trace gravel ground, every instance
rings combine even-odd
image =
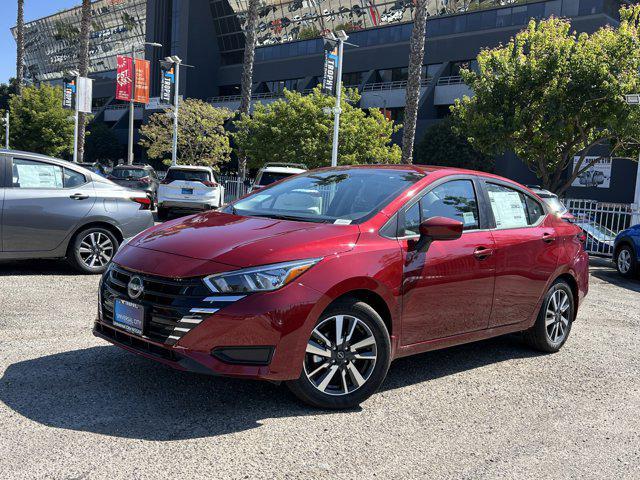
[[[382,390],[354,412],[318,412],[298,404],[284,388],[265,383],[215,378],[177,372],[128,354],[93,337],[89,332],[96,308],[97,277],[78,276],[57,262],[19,262],[0,264],[0,477],[5,478],[248,478],[550,478],[640,478],[640,282],[624,281],[602,261],[592,264],[591,291],[563,351],[554,355],[539,355],[522,346],[517,337],[510,336],[399,360],[393,364]]]

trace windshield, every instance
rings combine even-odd
[[[262,186],[266,186],[288,177],[292,176],[294,174],[289,173],[267,172],[263,172],[260,179],[257,183],[257,185]]]
[[[165,181],[183,180],[188,181],[211,181],[210,173],[207,171],[200,170],[174,169],[170,169],[165,177]]]
[[[269,217],[316,222],[347,224],[362,222],[374,215],[384,206],[399,194],[425,176],[419,172],[384,169],[372,169],[346,169],[328,170],[298,175],[278,184],[259,191],[233,204],[228,211],[234,212],[240,215]]]
[[[126,179],[130,178],[137,179],[143,178],[148,176],[148,172],[144,170],[140,169],[114,169],[112,172],[112,176],[119,179]]]

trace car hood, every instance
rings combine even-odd
[[[144,232],[129,243],[133,247],[214,262],[237,267],[247,267],[308,258],[316,258],[348,251],[354,247],[360,232],[357,225],[342,225],[324,224],[232,215],[215,212],[209,212],[172,221],[154,227]]]

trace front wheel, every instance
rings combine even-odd
[[[104,228],[96,227],[83,230],[76,236],[74,241],[70,246],[68,254],[68,259],[72,266],[83,273],[96,274],[103,273],[118,249],[118,242],[113,233]]]
[[[628,245],[622,245],[618,250],[616,254],[615,262],[617,271],[623,276],[629,278],[633,278],[636,273],[636,258],[634,250]]]
[[[353,408],[372,395],[381,385],[389,368],[391,348],[389,334],[383,321],[375,310],[363,302],[348,301],[329,308],[321,317],[308,340],[301,375],[297,380],[287,382],[288,388],[302,401],[316,407],[328,409],[338,409]]]
[[[560,350],[566,341],[569,335],[575,315],[575,301],[573,293],[570,286],[563,280],[558,280],[551,286],[546,295],[534,326],[525,332],[525,340],[529,345],[537,350],[550,353],[554,353]]]

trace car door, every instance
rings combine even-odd
[[[409,345],[487,328],[490,316],[494,291],[495,260],[493,255],[494,243],[490,232],[484,228],[486,221],[485,206],[478,192],[478,182],[472,177],[463,177],[450,178],[428,187],[420,198],[413,201],[400,212],[399,223],[404,262],[403,283],[402,345]],[[418,236],[418,227],[420,222],[437,215],[463,221],[464,231],[460,239],[449,241],[434,241],[425,254],[414,249]]]
[[[56,249],[90,211],[95,201],[95,193],[89,178],[82,173],[55,163],[39,159],[13,157],[10,161],[8,185],[6,189],[3,213],[3,243],[5,252],[25,252],[48,251]]]
[[[494,302],[490,323],[490,327],[497,327],[521,322],[532,316],[539,300],[542,296],[550,278],[556,270],[562,244],[542,204],[527,192],[513,184],[491,179],[484,182],[485,189],[492,219],[492,233],[495,243],[496,280]]]

